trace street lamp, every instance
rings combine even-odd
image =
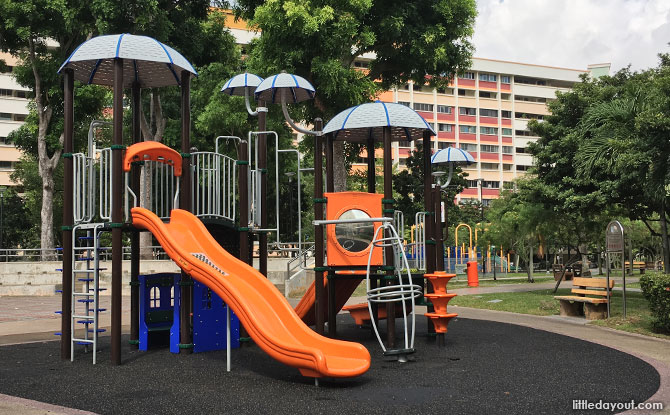
[[[492,259],[492,263],[491,265],[493,269],[493,277],[494,281],[497,280],[496,275],[496,263],[495,258],[496,252],[496,248],[493,244],[491,247],[491,248],[493,256]]]
[[[440,271],[444,270],[444,252],[442,218],[441,211],[442,213],[442,204],[441,191],[442,187],[440,178],[447,172],[441,171],[435,171],[430,174],[435,178],[436,183],[434,186],[435,214],[436,238],[437,254],[437,270]],[[446,215],[446,206],[445,208],[445,217]]]
[[[4,198],[4,193],[7,189],[7,187],[5,186],[0,186],[0,250],[3,249],[3,218]]]

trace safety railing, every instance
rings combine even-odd
[[[426,237],[425,226],[426,216],[426,212],[417,212],[415,216],[414,242],[411,246],[410,252],[412,252],[412,256],[414,260],[414,267],[419,270],[426,270],[426,251],[425,247]]]
[[[102,220],[111,221],[112,205],[112,152],[111,148],[106,148],[98,151],[99,175],[99,215]]]
[[[95,160],[86,156],[82,153],[77,153],[72,156],[73,164],[73,215],[74,223],[77,224],[84,222],[90,222],[95,215],[95,206],[96,202],[95,185],[96,177]]]
[[[315,249],[315,245],[311,244],[310,246],[304,249],[298,253],[296,257],[293,258],[287,262],[287,274],[286,278],[289,279],[299,272],[308,269],[309,262],[314,258]]]
[[[237,179],[237,171],[235,160],[225,155],[213,152],[195,152],[191,154],[193,165],[192,181],[193,185],[192,203],[193,211],[196,216],[207,216],[223,218],[231,221],[235,221],[236,209]]]

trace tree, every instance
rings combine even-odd
[[[292,110],[296,120],[309,122],[316,117],[327,119],[348,107],[369,101],[382,91],[411,80],[423,85],[426,81],[435,86],[445,86],[458,68],[464,70],[469,67],[473,47],[468,38],[472,35],[476,8],[474,0],[423,0],[409,3],[402,1],[356,1],[295,2],[284,0],[263,1],[259,0],[243,0],[237,2],[236,13],[261,31],[261,36],[250,45],[249,67],[264,76],[283,70],[305,77],[315,86],[317,93],[315,100]],[[346,159],[342,143],[337,142],[334,154],[335,176],[335,191],[346,190]],[[353,68],[354,60],[364,57],[373,57],[366,70]],[[348,151],[356,156],[358,151]]]

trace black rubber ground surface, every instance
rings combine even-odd
[[[304,378],[296,370],[274,361],[254,345],[233,351],[233,371],[225,372],[226,351],[187,355],[173,355],[166,349],[140,353],[125,346],[123,352],[124,364],[118,368],[109,364],[108,338],[102,338],[99,364],[93,366],[89,355],[78,352],[74,363],[59,360],[58,342],[40,343],[0,347],[0,393],[106,414],[304,414],[327,413],[350,414],[366,413],[435,414],[501,414],[580,413],[572,410],[572,399],[604,400],[616,402],[645,401],[659,388],[659,375],[650,365],[628,354],[580,340],[519,326],[475,320],[459,319],[450,323],[446,346],[440,349],[427,337],[417,336],[414,361],[403,364],[385,361],[370,330],[355,327],[348,316],[340,316],[339,338],[362,342],[370,350],[373,358],[371,369],[362,377],[340,380],[322,380],[320,387],[315,387],[312,379]],[[418,333],[425,333],[425,318],[418,317]]]

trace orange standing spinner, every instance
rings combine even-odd
[[[326,231],[327,239],[327,261],[329,266],[366,266],[370,252],[372,248],[371,242],[381,223],[358,223],[327,225]],[[324,193],[327,199],[326,220],[373,218],[382,218],[382,194],[377,194],[357,192],[339,192],[337,193]],[[382,249],[375,249],[372,253],[371,265],[383,265],[383,254]]]

